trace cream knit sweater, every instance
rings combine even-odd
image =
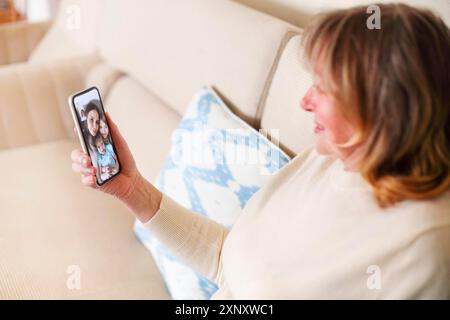
[[[275,175],[249,201],[231,230],[209,219],[191,212],[164,194],[159,211],[144,225],[160,239],[180,260],[219,285],[219,290],[214,294],[213,299],[377,299],[429,298],[450,299],[450,191],[438,198],[427,201],[404,201],[388,209],[379,209],[369,186],[358,173],[345,171],[341,161],[317,154],[312,148],[298,155]]]

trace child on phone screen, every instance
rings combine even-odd
[[[99,172],[101,180],[105,181],[115,174],[118,170],[118,164],[116,156],[110,143],[105,144],[104,139],[101,134],[100,134],[95,137],[95,146],[97,150],[97,165]]]
[[[101,136],[103,137],[105,145],[111,144],[112,143],[111,140],[109,133],[109,129],[107,125],[105,116],[104,115],[100,117],[99,126],[99,131]]]

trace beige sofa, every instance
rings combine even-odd
[[[154,181],[168,151],[172,130],[176,127],[190,99],[201,86],[212,83],[235,113],[256,128],[281,130],[278,139],[282,148],[293,156],[312,142],[312,120],[298,108],[299,100],[311,82],[311,77],[302,65],[299,53],[300,28],[232,1],[222,0],[134,0],[132,9],[128,0],[71,0],[62,2],[58,15],[45,36],[40,40],[49,24],[20,25],[1,27],[0,66],[0,168],[3,183],[0,187],[0,299],[41,299],[45,298],[72,299],[166,299],[170,298],[151,256],[137,240],[132,229],[133,217],[120,202],[97,191],[82,187],[78,176],[71,171],[69,155],[72,149],[78,147],[67,103],[67,96],[92,84],[100,88],[105,105],[128,141],[143,175]],[[73,288],[70,284],[74,272],[80,275],[80,288]],[[10,33],[15,31],[14,44],[7,40]]]

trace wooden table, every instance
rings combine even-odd
[[[13,0],[0,0],[0,24],[6,23],[10,23],[19,21],[24,20],[25,17],[16,10]]]

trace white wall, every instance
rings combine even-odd
[[[338,8],[343,8],[351,6],[364,4],[367,5],[377,2],[385,3],[392,2],[392,0],[233,0],[242,3],[257,10],[267,13],[298,26],[304,26],[313,14],[325,9]],[[394,2],[404,2],[413,6],[423,6],[432,9],[442,17],[450,27],[450,0],[399,0]]]

